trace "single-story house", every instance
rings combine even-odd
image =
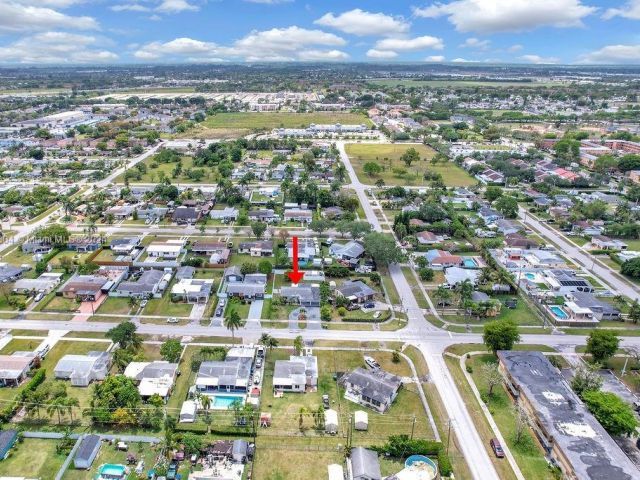
[[[54,290],[57,285],[61,282],[63,274],[61,273],[49,272],[45,272],[35,279],[28,279],[24,278],[17,280],[14,285],[13,292],[21,294],[29,294],[32,292],[47,294]]]
[[[124,375],[137,381],[140,395],[145,400],[156,394],[166,400],[170,394],[175,382],[178,368],[178,364],[165,361],[154,361],[152,362],[131,362],[124,371]]]
[[[608,237],[601,235],[594,235],[591,239],[591,245],[595,248],[601,250],[610,250],[617,251],[626,250],[629,246],[624,242],[616,239],[612,239]]]
[[[200,219],[201,213],[200,211],[193,207],[180,206],[176,208],[172,215],[172,221],[180,225],[191,225],[196,223]]]
[[[15,429],[9,429],[0,431],[0,460],[6,459],[9,453],[10,449],[14,446],[18,439],[18,431]]]
[[[125,237],[127,238],[113,239],[110,243],[110,249],[115,253],[125,255],[129,255],[135,248],[139,246],[140,242],[140,237]]]
[[[102,246],[102,242],[101,238],[97,237],[71,237],[67,242],[67,249],[72,251],[81,252],[92,252],[98,250]]]
[[[588,308],[593,314],[593,316],[599,320],[616,320],[620,318],[621,312],[620,310],[611,304],[597,298],[592,293],[584,292],[573,292],[568,294],[567,293],[567,298],[573,301],[579,308]]]
[[[92,465],[101,447],[101,440],[100,435],[90,434],[84,436],[82,439],[74,457],[74,468],[88,470]]]
[[[104,291],[108,291],[114,284],[108,277],[100,275],[82,275],[76,274],[62,286],[59,292],[64,298],[76,299],[80,301],[95,301]]]
[[[335,206],[333,207],[328,207],[321,210],[321,216],[328,219],[333,220],[340,219],[344,214],[344,210],[340,207]]]
[[[361,258],[365,252],[363,245],[356,241],[352,240],[345,244],[333,243],[329,248],[330,253],[333,257],[344,260],[353,260]]]
[[[573,270],[563,269],[555,269],[551,270],[545,270],[543,273],[543,280],[551,291],[561,295],[565,295],[570,293],[581,292],[591,293],[595,291],[594,287],[584,278],[578,276]]]
[[[280,296],[284,298],[288,303],[295,304],[307,307],[320,307],[320,289],[318,285],[298,284],[297,286],[283,287],[280,290]]]
[[[395,399],[402,385],[401,379],[397,376],[380,369],[373,371],[358,367],[353,371],[344,375],[340,380],[346,390],[345,393],[345,399],[361,404],[382,413],[388,410]]]
[[[298,241],[298,257],[301,262],[308,262],[314,259],[319,253],[316,243],[313,239],[301,238]],[[288,258],[291,259],[293,258],[293,242],[288,240],[287,244]]]
[[[173,298],[183,300],[188,303],[206,303],[210,297],[213,287],[214,282],[213,279],[182,279],[172,287],[171,294]]]
[[[420,245],[429,245],[436,244],[440,243],[444,241],[444,237],[440,235],[437,235],[432,232],[428,231],[423,231],[415,233],[415,235]]]
[[[163,293],[171,278],[171,274],[160,270],[150,269],[144,271],[140,274],[135,274],[136,276],[120,283],[112,293],[116,296],[142,299],[146,299],[159,296]]]
[[[310,223],[313,218],[313,212],[308,209],[290,209],[284,211],[284,221],[290,221],[306,223]]]
[[[259,221],[269,223],[273,223],[279,221],[279,217],[273,209],[262,209],[260,210],[252,211],[248,212],[248,217],[250,221]]]
[[[317,389],[318,371],[317,357],[312,355],[298,356],[291,355],[289,360],[277,360],[275,364],[273,378],[273,387],[275,391],[298,392],[304,392],[308,389]]]
[[[479,270],[466,269],[458,267],[450,267],[445,270],[445,275],[446,283],[453,286],[463,283],[467,280],[469,280],[473,286],[476,284],[480,274]]]
[[[354,281],[345,281],[341,286],[336,288],[336,293],[350,301],[352,303],[363,303],[374,299],[376,291],[360,280]]]
[[[507,247],[514,247],[526,249],[530,249],[539,247],[539,243],[532,239],[523,236],[517,233],[507,234],[506,233],[504,241]]]
[[[243,275],[235,272],[227,274],[227,270],[225,270],[226,290],[227,295],[231,297],[237,297],[247,299],[263,298],[267,282],[267,275],[258,273]]]
[[[382,480],[382,476],[377,452],[361,447],[355,447],[351,449],[351,454],[347,462],[348,480]]]
[[[33,362],[33,357],[13,354],[11,355],[0,355],[0,386],[7,387],[13,387],[18,386],[21,382],[25,380]]]
[[[23,271],[21,268],[10,265],[4,265],[0,267],[0,283],[4,283],[13,282],[17,280],[22,277]]]
[[[460,266],[463,264],[463,260],[461,256],[452,254],[448,251],[442,250],[430,250],[424,255],[429,265],[432,269],[441,270],[448,267]]]
[[[223,361],[206,361],[201,364],[197,375],[195,384],[196,390],[203,393],[220,391],[225,392],[246,392],[251,383],[251,369],[253,360],[249,358],[236,358],[232,360],[226,359]]]
[[[237,220],[239,213],[238,209],[234,207],[225,207],[224,209],[218,210],[211,210],[209,213],[210,218],[214,220],[218,220],[224,222],[229,222]]]
[[[108,374],[111,363],[111,356],[109,353],[100,351],[91,351],[84,355],[77,355],[71,354],[63,356],[58,362],[54,370],[54,374],[57,379],[69,379],[72,385],[86,387],[93,381],[97,381],[104,380]]]
[[[274,252],[273,247],[273,243],[270,241],[254,241],[252,242],[241,242],[238,247],[238,253],[243,254],[249,254],[250,256],[257,257],[273,256]]]
[[[47,240],[43,239],[33,239],[24,242],[21,247],[22,252],[26,253],[41,254],[46,254],[50,252],[53,248],[51,242]]]
[[[177,259],[181,254],[185,252],[185,247],[186,241],[181,239],[171,239],[164,242],[153,242],[148,246],[146,251],[149,257],[169,259]]]
[[[502,214],[491,208],[486,206],[480,208],[478,212],[479,217],[487,224],[493,223],[500,219],[504,218]]]
[[[497,230],[504,235],[513,234],[519,232],[522,228],[515,222],[511,220],[507,219],[498,219],[495,223]]]

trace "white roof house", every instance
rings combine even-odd
[[[108,352],[96,351],[92,351],[85,355],[66,355],[61,358],[54,369],[54,374],[57,379],[70,379],[72,386],[88,386],[92,381],[99,380],[104,380],[108,373],[111,363],[111,356]]]
[[[173,286],[171,292],[172,296],[179,297],[190,303],[206,303],[212,291],[214,282],[213,279],[203,279],[183,278]]]
[[[152,257],[177,258],[184,250],[186,241],[181,239],[170,239],[165,242],[152,242],[147,248],[147,254]]]
[[[460,283],[464,283],[467,279],[468,280],[475,285],[479,276],[480,276],[480,272],[477,270],[464,269],[459,267],[450,267],[445,270],[445,279],[449,285],[456,285]]]
[[[317,364],[317,357],[309,355],[310,356],[291,356],[288,361],[278,359],[275,363],[273,378],[273,386],[275,390],[295,392],[304,392],[308,388],[315,388],[317,385],[318,369]]]
[[[45,272],[35,279],[30,279],[24,278],[17,280],[14,286],[13,291],[17,293],[28,293],[34,291],[40,293],[50,293],[61,281],[63,273]]]
[[[178,364],[164,361],[156,361],[152,362],[131,362],[125,370],[124,375],[139,382],[138,389],[141,397],[146,398],[156,395],[166,399],[169,395],[174,385]]]

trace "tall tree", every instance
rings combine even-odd
[[[517,325],[511,320],[495,320],[485,324],[483,334],[483,340],[485,344],[492,353],[494,353],[500,350],[511,350],[514,344],[520,341],[520,337]]]
[[[620,340],[616,332],[608,330],[592,330],[590,333],[588,338],[585,353],[592,355],[593,361],[600,363],[604,363],[615,354],[618,348]]]
[[[231,331],[232,338],[234,338],[235,331],[242,326],[242,321],[240,316],[233,307],[224,319],[223,323],[226,328]]]

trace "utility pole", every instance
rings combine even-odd
[[[414,437],[414,433],[416,422],[416,417],[414,414],[412,422],[411,435],[411,439],[412,441]]]
[[[452,419],[449,419],[448,421],[448,425],[447,444],[447,451],[446,449],[447,455],[449,454],[450,440],[451,427],[452,423]]]

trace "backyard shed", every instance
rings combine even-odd
[[[361,411],[356,411],[354,415],[354,425],[355,429],[360,431],[364,431],[368,430],[368,416],[367,412]]]
[[[0,431],[0,460],[3,460],[7,457],[10,450],[16,442],[18,437],[18,432],[14,429],[10,429],[8,430]]]
[[[325,432],[331,434],[336,434],[338,430],[338,415],[336,411],[332,409],[329,409],[324,411],[325,419]]]
[[[377,452],[361,447],[353,447],[347,466],[349,471],[349,478],[355,480],[382,480],[382,477]]]
[[[196,413],[196,404],[193,400],[188,400],[183,402],[180,413],[179,422],[182,423],[192,423],[195,421]]]
[[[249,447],[248,442],[244,440],[234,440],[232,450],[232,458],[235,463],[246,463],[248,455]]]
[[[342,466],[343,465],[335,464],[332,464],[328,465],[328,480],[344,480],[345,476],[344,475],[344,470]]]
[[[77,469],[88,469],[90,468],[100,449],[101,443],[100,436],[91,434],[83,437],[74,458],[74,467]]]

